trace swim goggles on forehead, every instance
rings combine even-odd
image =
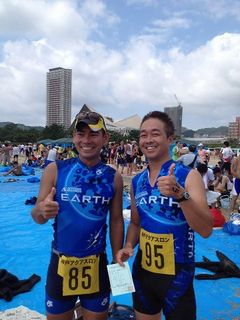
[[[84,113],[80,113],[75,120],[74,129],[77,130],[81,123],[83,123],[87,124],[92,131],[100,131],[102,128],[105,132],[107,131],[105,123],[103,117],[99,114],[95,112],[86,112]]]

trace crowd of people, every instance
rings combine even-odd
[[[171,157],[175,162],[180,162],[184,165],[198,170],[202,177],[205,187],[208,196],[212,199],[212,194],[208,190],[217,192],[219,196],[228,195],[231,200],[230,211],[232,212],[237,209],[237,200],[240,193],[240,175],[238,167],[239,159],[229,145],[229,141],[225,141],[222,148],[211,151],[202,143],[195,145],[194,144],[188,145],[177,140],[171,150]],[[63,147],[56,145],[43,145],[42,143],[36,144],[31,143],[18,145],[7,142],[0,144],[0,164],[6,166],[10,166],[9,170],[3,175],[14,175],[19,176],[23,174],[22,165],[45,168],[49,163],[59,160],[63,160],[78,157],[78,151],[74,145]],[[109,142],[101,147],[100,156],[102,162],[110,165],[122,174],[132,176],[141,171],[146,167],[148,160],[143,153],[139,145],[136,141],[123,140],[119,143],[115,142]],[[215,165],[210,165],[210,160],[213,155],[215,158]],[[217,200],[214,206],[220,206],[220,202]]]
[[[68,159],[73,157],[77,157],[77,151],[73,146],[63,147],[55,145],[53,146],[50,144],[46,145],[40,144],[42,143],[36,144],[30,143],[17,145],[6,142],[0,145],[0,165],[6,166],[10,166],[11,168],[7,174],[12,174],[21,175],[21,166],[23,165],[35,167],[39,167],[43,168],[53,161],[60,160]]]
[[[24,164],[31,166],[38,166],[43,168],[53,161],[70,159],[71,158],[78,157],[78,152],[74,145],[63,147],[56,145],[43,145],[42,143],[36,144],[29,143],[25,145],[17,145],[7,142],[0,145],[0,164],[7,166],[14,166]],[[101,161],[106,164],[109,164],[115,167],[121,174],[125,174],[130,176],[135,174],[142,169],[145,163],[143,155],[136,141],[132,141],[126,140],[119,143],[112,142],[108,143],[102,147],[100,154]],[[14,174],[14,170],[10,172]],[[22,161],[19,161],[20,157]]]
[[[136,174],[137,172],[138,171],[142,169],[145,163],[144,157],[142,151],[141,151],[137,142],[128,140],[124,141],[123,140],[119,143],[113,142],[109,143],[107,147],[106,146],[107,152],[106,163],[108,163],[116,167],[120,172],[122,174],[124,173],[129,176]]]
[[[240,174],[239,170],[240,160],[240,156],[233,152],[232,148],[230,146],[228,141],[224,141],[222,148],[215,150],[211,152],[204,144],[186,146],[179,141],[177,141],[173,149],[172,157],[176,162],[181,162],[185,165],[198,170],[202,177],[207,195],[211,198],[212,194],[207,191],[216,191],[220,196],[228,196],[231,198],[230,211],[232,212],[237,209],[236,206],[237,201],[240,191],[240,180],[239,182]],[[213,166],[209,164],[212,155],[213,156],[218,159]],[[216,201],[215,205],[220,206],[220,202]]]

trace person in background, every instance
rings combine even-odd
[[[14,161],[13,164],[12,168],[7,172],[3,174],[4,176],[8,175],[12,175],[19,176],[23,175],[22,169],[22,165],[20,164],[16,161]]]
[[[124,172],[125,161],[126,157],[125,150],[124,142],[123,139],[120,143],[120,144],[117,148],[116,153],[116,157],[117,169],[118,171],[120,166],[121,169],[121,174],[125,173]]]
[[[74,145],[74,147],[70,146],[68,147],[67,148],[67,159],[69,159],[74,158],[78,156],[77,154],[77,150],[76,149]]]
[[[189,149],[186,143],[182,143],[182,144],[179,154],[180,152],[180,156],[183,155],[188,154],[189,153]]]
[[[204,184],[206,192],[208,190],[214,191],[214,188],[213,183],[215,179],[213,172],[214,171],[210,168],[204,163],[200,162],[201,163],[198,163],[196,168],[202,177]]]
[[[2,146],[1,153],[2,151],[2,164],[5,166],[10,165],[11,161],[11,157],[10,152],[11,152],[13,148],[11,144],[7,142]]]
[[[115,163],[115,159],[117,146],[115,142],[113,142],[110,144],[108,156],[109,156],[109,164],[114,165]]]
[[[227,171],[229,175],[230,173],[231,175],[231,161],[234,155],[234,153],[229,145],[229,142],[227,141],[226,140],[223,144],[224,146],[221,151],[222,164],[221,169],[222,172]]]
[[[19,147],[15,144],[14,143],[12,150],[13,161],[16,162],[18,162],[19,153],[20,153]]]
[[[56,146],[52,148],[50,146],[50,150],[49,148],[47,158],[45,162],[45,167],[49,165],[50,163],[55,162],[58,158],[58,154],[57,149],[58,151],[58,146]]]
[[[126,163],[127,165],[127,172],[126,174],[130,176],[132,175],[133,163],[133,143],[132,145],[131,141],[127,140],[125,146]]]
[[[196,168],[197,164],[199,161],[199,157],[197,153],[196,152],[196,145],[191,145],[188,147],[189,151],[188,153],[181,156],[177,159],[177,161],[183,163],[183,165],[184,165],[188,166],[192,168]]]
[[[28,143],[24,148],[25,154],[25,160],[24,162],[28,161],[26,160],[30,158],[28,157],[33,154],[33,150],[32,143]]]
[[[180,141],[176,141],[175,145],[172,150],[172,158],[175,162],[180,156],[180,152],[181,148],[182,145]]]
[[[106,145],[102,147],[100,154],[101,161],[106,164],[108,163],[109,156],[109,152],[108,145],[107,147]]]
[[[208,154],[202,143],[201,142],[198,146],[198,155],[201,163],[207,164],[208,162]]]
[[[211,150],[210,149],[206,147],[205,151],[206,149],[206,155],[207,165],[210,161],[211,157]]]
[[[196,319],[196,307],[193,283],[195,266],[194,259],[194,231],[198,233],[203,237],[208,237],[212,231],[212,217],[207,204],[203,182],[198,172],[173,161],[170,157],[169,148],[172,143],[174,132],[174,124],[167,114],[159,111],[149,112],[143,119],[140,128],[140,134],[139,145],[148,160],[148,167],[132,179],[131,198],[131,217],[124,248],[117,253],[116,261],[121,265],[133,254],[134,246],[139,245],[133,268],[133,277],[136,291],[133,295],[133,304],[137,320],[160,320],[162,310],[166,319],[177,319],[191,320]]]
[[[240,154],[232,159],[231,168],[231,173],[234,178],[233,179],[233,186],[231,194],[232,194],[231,206],[230,207],[233,212],[235,209],[237,200],[240,194]]]
[[[52,220],[54,229],[51,258],[48,270],[46,286],[46,307],[48,320],[72,320],[76,301],[80,297],[83,319],[92,320],[107,320],[110,294],[110,286],[106,266],[108,262],[105,251],[106,247],[107,219],[109,213],[110,238],[113,260],[115,260],[116,252],[122,248],[124,232],[124,226],[122,212],[122,201],[123,183],[121,175],[113,168],[100,162],[100,152],[103,146],[108,143],[109,138],[103,117],[95,112],[86,112],[78,115],[74,123],[73,141],[78,152],[78,157],[51,163],[46,167],[41,180],[40,190],[36,205],[32,211],[32,217],[40,225]]]
[[[230,180],[227,175],[223,175],[220,168],[216,167],[212,168],[215,179],[213,182],[214,190],[215,191],[221,193],[221,195],[229,195],[231,190],[232,190],[232,184]]]

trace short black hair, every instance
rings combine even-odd
[[[172,120],[168,115],[167,113],[159,111],[154,111],[147,113],[143,118],[141,122],[140,128],[141,127],[143,123],[147,120],[151,118],[155,118],[163,122],[164,124],[165,129],[167,136],[167,137],[172,136],[174,135],[174,131],[175,131],[174,125]]]
[[[208,168],[206,164],[204,163],[198,163],[197,168],[197,169],[199,172],[200,173],[206,173],[208,170]]]
[[[213,169],[213,173],[216,174],[217,173],[221,173],[221,171],[220,167],[215,166]]]
[[[189,145],[189,151],[191,152],[195,152],[197,147],[198,146],[191,144],[193,145]]]

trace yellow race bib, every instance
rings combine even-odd
[[[140,235],[140,248],[142,252],[142,260],[141,262],[142,268],[150,272],[154,273],[170,275],[175,275],[175,264],[174,247],[173,234],[162,234],[152,233],[145,230],[141,228]]]
[[[99,256],[93,255],[82,258],[72,257],[67,257],[63,255],[59,257],[58,268],[58,273],[63,279],[63,296],[89,294],[94,293],[99,291]]]

